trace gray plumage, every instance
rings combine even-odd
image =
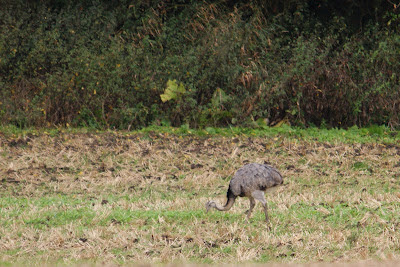
[[[211,207],[221,211],[227,211],[232,207],[237,197],[248,197],[250,200],[250,208],[246,212],[248,218],[250,218],[251,213],[255,205],[255,200],[257,200],[263,205],[266,221],[269,221],[267,209],[267,203],[264,196],[264,192],[283,183],[282,175],[274,168],[265,164],[252,163],[244,166],[239,169],[231,180],[229,186],[227,193],[227,202],[223,207],[214,201],[208,201],[206,204],[207,213]]]

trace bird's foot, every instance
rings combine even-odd
[[[251,216],[252,210],[248,209],[250,210],[247,210],[243,213],[249,217]]]
[[[272,230],[271,225],[272,224],[268,221],[270,220],[266,220],[266,225],[267,231],[271,231]]]

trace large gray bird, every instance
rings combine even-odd
[[[268,224],[269,220],[267,209],[267,203],[264,196],[264,192],[283,183],[282,175],[274,168],[265,164],[252,163],[244,166],[239,169],[231,180],[229,186],[227,193],[227,202],[223,207],[214,201],[208,201],[206,204],[207,213],[211,207],[221,211],[227,211],[232,207],[237,197],[248,197],[250,200],[250,208],[245,212],[248,218],[250,218],[251,213],[255,205],[255,200],[258,200],[263,205],[266,221]]]

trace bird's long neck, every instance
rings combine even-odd
[[[226,204],[223,206],[222,206],[219,204],[217,202],[215,208],[220,211],[226,211],[230,209],[233,205],[235,201],[235,197],[228,197]]]

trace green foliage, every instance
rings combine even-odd
[[[351,1],[344,9],[339,1],[322,1],[316,4],[311,1],[284,1],[280,4],[268,1],[174,1],[117,1],[62,1],[37,2],[13,1],[2,3],[0,10],[0,123],[22,127],[60,125],[129,129],[165,123],[177,126],[188,124],[192,127],[239,125],[245,126],[254,125],[254,121],[274,125],[284,120],[297,125],[332,127],[365,126],[374,124],[398,127],[400,123],[399,112],[400,91],[397,71],[400,67],[399,9],[395,9],[386,1],[377,1],[368,5],[361,1]]]
[[[181,98],[182,96],[186,91],[183,84],[181,83],[178,85],[176,81],[177,80],[170,81],[172,80],[168,80],[167,84],[167,88],[165,89],[164,93],[160,95],[162,102],[164,102],[175,99]]]
[[[364,162],[355,162],[352,166],[353,169],[360,170],[368,170],[370,168],[368,164]]]

